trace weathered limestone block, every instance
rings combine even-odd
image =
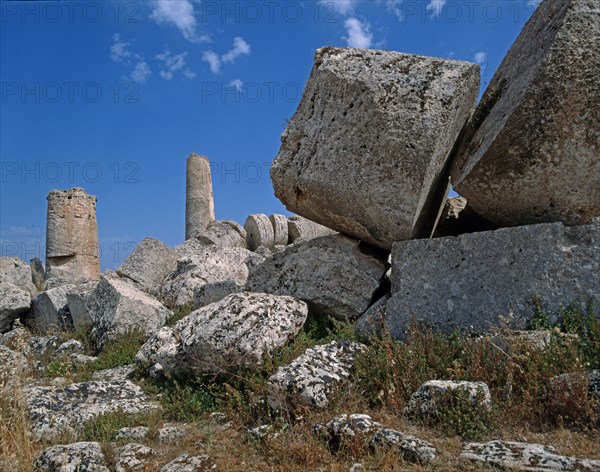
[[[83,326],[91,326],[94,322],[87,306],[87,302],[98,284],[98,282],[92,281],[78,287],[78,291],[68,292],[67,295],[67,303],[74,329]]]
[[[297,215],[288,218],[288,243],[294,243],[300,239],[304,241],[324,236],[330,236],[336,234],[336,231]]]
[[[100,275],[100,267],[98,247],[98,230],[96,218],[96,197],[89,195],[81,188],[74,188],[66,191],[55,190],[49,193],[48,200],[46,243],[46,268],[48,279],[53,279],[54,285],[66,283],[79,283],[85,280],[98,280]]]
[[[129,278],[140,284],[147,292],[155,296],[159,294],[161,285],[165,277],[175,270],[177,266],[177,252],[160,241],[152,238],[145,238],[125,260],[117,272],[120,276]]]
[[[213,244],[219,247],[230,247],[247,248],[247,242],[246,244],[247,235],[245,229],[240,226],[237,222],[230,220],[226,220],[222,221],[215,221],[210,223],[205,230],[199,231],[195,238],[205,245]]]
[[[349,378],[353,370],[356,358],[367,349],[363,344],[347,341],[333,341],[326,345],[321,345],[308,349],[299,357],[287,365],[280,367],[274,375],[270,377],[268,384],[268,401],[271,407],[276,410],[288,408],[294,410],[300,406],[321,409],[327,406],[331,397],[344,381]]]
[[[24,353],[16,351],[4,345],[0,345],[0,394],[5,395],[1,388],[14,386],[19,387],[21,383],[27,379],[31,373],[30,365],[28,359]]]
[[[314,65],[299,106],[281,140],[282,146],[271,167],[271,175],[276,195],[290,210],[326,226],[388,250],[395,241],[430,235],[448,189],[447,162],[454,144],[475,107],[479,88],[479,67],[474,64],[385,51],[327,47],[317,50]]]
[[[35,464],[37,470],[45,472],[110,472],[100,444],[96,442],[80,442],[66,445],[55,445],[42,450]]]
[[[194,307],[197,309],[219,301],[231,294],[240,292],[244,290],[244,285],[239,284],[234,281],[226,281],[222,282],[217,282],[205,284],[195,288],[194,293]]]
[[[186,454],[181,455],[161,468],[159,472],[208,472],[214,469],[214,464],[207,455],[193,456]]]
[[[219,302],[211,304],[192,313],[176,323],[174,327],[166,327],[153,334],[136,355],[136,362],[146,367],[159,363],[165,374],[169,375],[184,370],[190,370],[198,372],[219,372],[242,366],[253,368],[262,365],[264,354],[271,354],[274,349],[283,346],[299,332],[306,320],[308,309],[305,303],[290,297],[244,292],[230,295]]]
[[[397,431],[389,429],[380,429],[373,438],[369,446],[376,450],[382,448],[396,448],[405,461],[410,462],[424,464],[428,464],[434,461],[437,455],[437,452],[433,445],[416,437]]]
[[[328,442],[330,448],[336,450],[346,441],[351,441],[358,436],[366,436],[382,426],[373,420],[369,415],[363,414],[352,414],[350,415],[344,414],[335,417],[324,425],[320,424],[316,424],[312,427],[315,433]]]
[[[252,291],[294,296],[308,303],[313,307],[341,320],[355,320],[368,308],[373,296],[379,287],[386,270],[386,262],[368,253],[360,242],[352,238],[341,235],[335,235],[313,239],[302,244],[288,247],[285,251],[275,254],[262,264],[252,270],[248,279],[247,289]]]
[[[284,246],[288,244],[289,235],[288,234],[288,224],[287,217],[283,215],[279,214],[273,214],[269,216],[269,217],[274,233],[274,246]]]
[[[23,322],[40,334],[44,334],[51,330],[58,330],[63,331],[71,329],[73,325],[71,315],[68,306],[68,294],[72,292],[77,292],[79,288],[75,285],[68,284],[49,289],[41,293],[32,300],[32,310],[23,318]]]
[[[263,257],[246,249],[230,247],[220,247],[213,245],[201,247],[200,252],[192,256],[181,258],[177,261],[177,269],[164,280],[161,290],[162,299],[175,306],[181,306],[194,303],[194,290],[206,284],[232,282],[238,285],[244,285],[247,280],[250,268],[264,261]]]
[[[135,443],[130,443],[118,449],[118,459],[115,468],[116,472],[127,472],[142,471],[146,470],[145,464],[152,456],[156,455],[156,451],[153,449],[144,445]]]
[[[157,403],[150,401],[141,388],[129,381],[119,382],[92,381],[73,384],[62,387],[36,386],[28,386],[23,389],[23,396],[26,403],[32,435],[37,440],[49,440],[65,433],[71,433],[79,431],[86,421],[106,413],[121,411],[126,414],[136,414],[160,408]]]
[[[402,340],[406,335],[406,329],[413,318],[449,333],[455,329],[478,333],[487,332],[498,326],[523,330],[535,312],[532,300],[538,297],[544,310],[554,315],[573,302],[579,301],[584,304],[590,300],[598,313],[600,306],[600,220],[596,220],[590,226],[566,227],[559,223],[525,226],[437,239],[400,242],[395,244],[392,254],[392,297],[387,304],[384,317],[393,337]]]
[[[190,154],[187,160],[186,171],[186,240],[195,237],[197,233],[205,229],[209,224],[215,220],[212,180],[209,161],[207,157],[196,154]]]
[[[150,428],[143,426],[139,426],[137,427],[128,427],[120,428],[116,437],[116,441],[123,440],[141,441],[146,439],[150,432]]]
[[[263,246],[269,248],[273,247],[275,244],[275,238],[274,229],[268,217],[264,214],[253,214],[248,217],[245,223],[244,228],[247,234],[247,247],[252,251],[256,250],[258,247]]]
[[[37,290],[41,291],[45,289],[46,277],[46,271],[44,266],[42,262],[39,258],[31,259],[29,265],[31,269],[32,279],[34,285]]]
[[[452,182],[456,191],[466,198],[477,213],[498,225],[511,226],[558,221],[573,225],[587,224],[600,213],[600,57],[596,52],[600,49],[600,8],[597,2],[585,0],[546,0],[541,3],[508,53],[487,89],[468,129],[460,158],[452,170]]]
[[[31,267],[19,258],[15,257],[0,257],[0,281],[14,285],[30,293],[31,297],[36,296],[38,292],[33,283]]]
[[[503,469],[531,471],[564,471],[597,472],[600,468],[600,461],[584,459],[560,455],[554,447],[537,444],[505,441],[492,441],[487,443],[470,443],[466,445],[461,455],[462,458],[468,459],[476,462],[480,462]]]
[[[368,308],[354,324],[356,331],[360,336],[368,337],[375,336],[379,336],[385,332],[385,312],[387,303],[391,297],[391,294],[387,293],[373,304],[372,306]]]
[[[102,277],[98,285],[89,297],[86,305],[93,322],[92,332],[98,347],[102,347],[108,339],[118,334],[125,334],[134,330],[140,330],[147,333],[164,325],[171,312],[156,299],[124,280]]]
[[[29,309],[31,304],[31,296],[30,292],[8,282],[0,282],[0,334],[10,330],[13,322]]]

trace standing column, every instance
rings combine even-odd
[[[196,154],[192,154],[187,158],[186,181],[186,240],[193,238],[215,220],[214,206],[211,174],[209,161],[207,157]]]
[[[100,265],[98,247],[98,230],[96,216],[96,197],[89,195],[81,188],[74,188],[69,190],[54,190],[49,193],[48,200],[46,243],[46,262],[48,279],[61,283],[72,283],[87,280],[98,280],[100,276]]]

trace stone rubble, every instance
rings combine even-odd
[[[437,456],[437,451],[433,445],[416,437],[395,430],[387,429],[379,429],[371,441],[370,446],[375,450],[383,448],[396,448],[405,461],[413,463],[419,463],[425,465],[433,462]]]
[[[41,452],[35,464],[40,471],[47,472],[110,472],[101,445],[96,442],[81,442],[72,444],[51,446],[45,449]]]

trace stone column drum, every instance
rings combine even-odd
[[[211,174],[209,161],[207,157],[196,154],[192,154],[187,158],[186,181],[186,240],[196,237],[199,232],[206,229],[209,224],[215,220],[214,205]]]
[[[98,280],[100,276],[100,266],[98,244],[98,230],[96,216],[96,196],[88,195],[83,188],[73,188],[69,190],[52,190],[47,197],[48,202],[46,240],[46,262],[48,279],[60,279],[65,283],[79,282],[85,280]]]

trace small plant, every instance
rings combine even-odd
[[[158,412],[154,411],[137,414],[131,414],[120,411],[115,412],[107,413],[98,416],[87,421],[83,426],[80,436],[80,441],[94,441],[104,443],[114,442],[120,429],[127,427],[145,426],[151,429],[158,429],[158,425],[162,423]]]
[[[113,368],[131,364],[134,360],[137,353],[141,347],[147,340],[147,334],[139,330],[133,330],[126,333],[117,335],[116,337],[107,341],[102,350],[98,355],[98,359],[94,363],[95,370],[99,370]]]
[[[437,424],[448,435],[457,435],[466,440],[478,440],[485,436],[490,430],[492,423],[492,416],[491,412],[487,407],[483,405],[483,394],[479,391],[475,399],[470,397],[469,392],[459,389],[455,391],[450,391],[436,399],[436,412],[430,419],[430,424]]]
[[[167,322],[167,326],[172,326],[185,317],[192,313],[195,309],[193,302],[185,305],[181,306],[175,308],[172,315],[168,318]]]

